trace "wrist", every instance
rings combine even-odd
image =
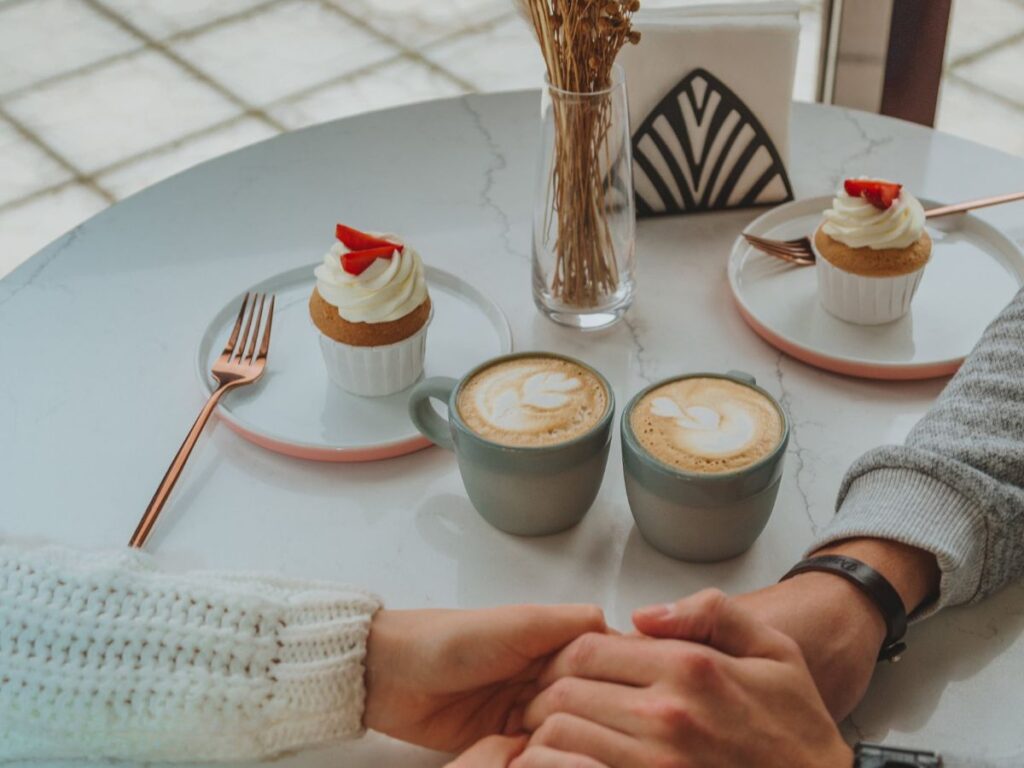
[[[862,697],[874,669],[876,657],[886,634],[885,622],[872,601],[852,584],[833,574],[818,572],[808,572],[758,591],[737,597],[737,601],[745,605],[760,619],[794,639],[800,648],[825,704],[835,719],[845,717]]]
[[[842,555],[856,559],[868,565],[887,579],[899,595],[908,615],[932,599],[938,592],[940,573],[936,559],[930,552],[890,540],[869,538],[854,538],[833,543],[814,552],[812,556],[825,555]]]
[[[402,653],[404,634],[401,629],[401,612],[382,609],[376,612],[371,623],[367,640],[364,677],[366,689],[363,724],[368,729],[386,732],[385,718],[389,709],[388,697],[394,689],[392,682],[397,665]]]
[[[800,646],[809,665],[834,655],[834,647],[872,649],[876,653],[885,637],[886,629],[884,620],[874,603],[854,585],[835,575],[824,572],[812,571],[797,575],[785,581],[737,598],[742,603],[746,603],[758,617],[793,638]]]

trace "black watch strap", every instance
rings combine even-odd
[[[803,560],[792,568],[780,581],[788,579],[799,574],[814,571],[832,573],[850,582],[868,596],[880,611],[886,624],[886,636],[879,654],[878,660],[898,661],[901,653],[906,650],[906,644],[902,641],[907,629],[907,616],[905,607],[898,593],[887,579],[870,566],[854,558],[838,555],[821,555]]]
[[[864,743],[860,742],[854,747],[855,757],[854,768],[941,768],[943,761],[941,755],[934,752],[904,749]]]

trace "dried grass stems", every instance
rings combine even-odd
[[[639,0],[518,0],[533,25],[546,64],[554,125],[554,145],[548,196],[557,224],[554,270],[551,279],[551,293],[568,306],[591,307],[599,305],[618,289],[619,277],[614,244],[608,221],[606,198],[615,163],[611,153],[624,151],[622,147],[612,148],[608,140],[613,121],[612,68],[620,49],[627,43],[638,43],[640,35],[631,25],[632,15],[640,8]],[[551,217],[546,217],[545,229],[550,235]]]

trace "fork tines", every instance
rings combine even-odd
[[[743,236],[748,243],[755,248],[770,255],[798,265],[809,265],[815,263],[815,257],[808,238],[802,238],[791,240],[775,240],[761,237],[743,232]]]
[[[251,293],[246,292],[233,329],[221,357],[225,362],[253,364],[253,362],[265,360],[269,349],[275,300],[276,296],[270,295],[269,306],[266,302],[267,294]],[[265,307],[267,312],[265,325],[262,321]],[[259,342],[262,325],[262,343]]]

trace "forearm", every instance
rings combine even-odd
[[[925,609],[939,608],[983,597],[1009,581],[1024,575],[1024,336],[1024,290],[993,323],[929,412],[911,431],[904,446],[886,446],[870,452],[855,463],[844,480],[839,496],[838,515],[815,542],[815,548],[853,537],[874,537],[901,542],[932,553],[942,574],[938,598]]]
[[[290,750],[360,735],[363,704],[363,662],[367,630],[378,602],[367,594],[342,587],[226,574],[169,574],[158,571],[147,556],[138,553],[80,554],[65,550],[25,550],[0,545],[0,680],[0,759],[234,760],[267,758]]]

